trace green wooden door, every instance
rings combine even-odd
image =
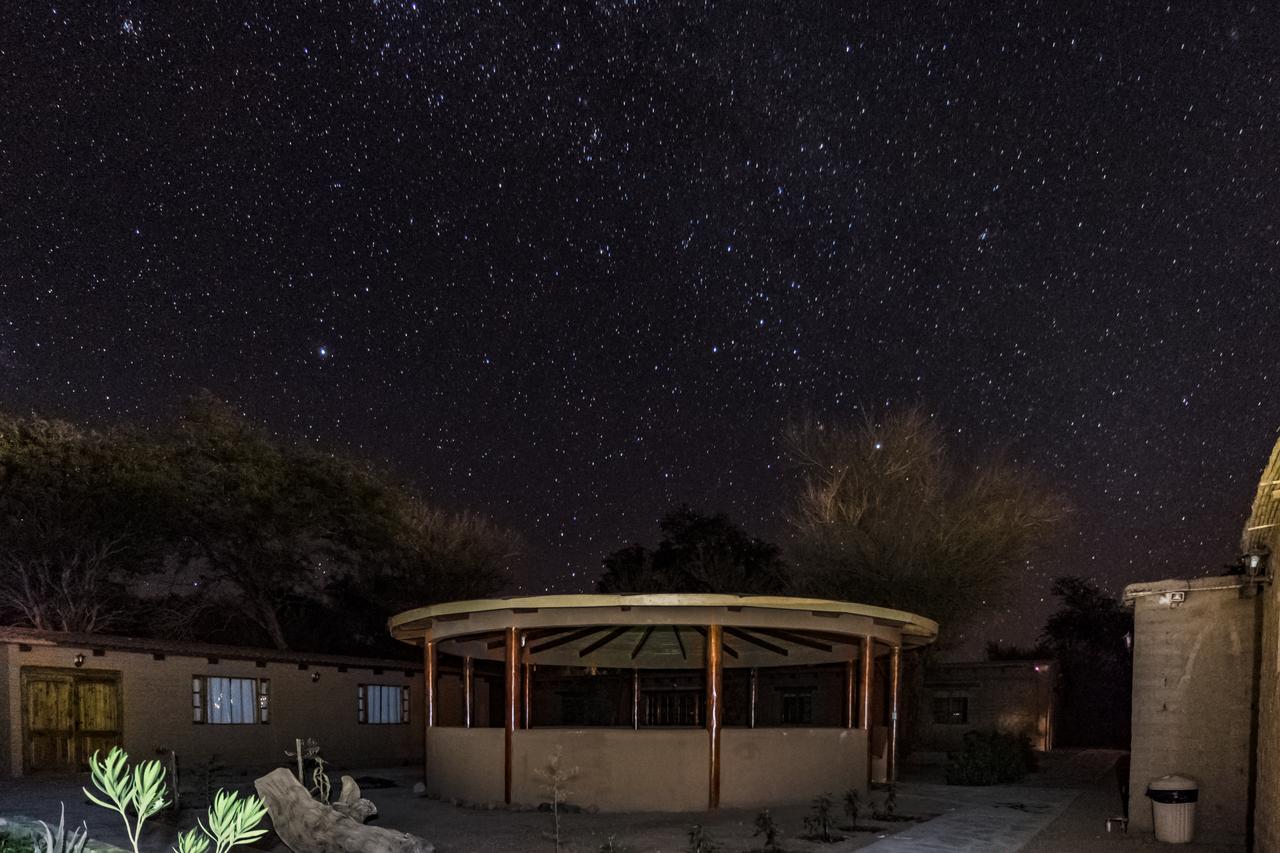
[[[24,739],[24,763],[27,772],[43,771],[68,772],[86,769],[88,758],[95,750],[106,751],[122,742],[120,679],[119,673],[106,671],[25,667],[21,669]]]

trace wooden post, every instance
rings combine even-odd
[[[426,782],[428,771],[427,750],[431,735],[431,730],[436,724],[436,709],[437,697],[436,693],[437,663],[437,655],[435,641],[426,638],[424,645],[424,784],[430,784]]]
[[[514,735],[519,723],[520,687],[520,650],[518,629],[513,626],[506,629],[505,642],[505,687],[504,696],[505,702],[504,725],[504,797],[507,804],[512,802],[513,763],[513,747]]]
[[[896,782],[897,774],[897,759],[899,724],[900,690],[901,646],[896,644],[891,647],[891,672],[890,676],[891,684],[891,712],[888,756],[887,779],[891,784]]]
[[[860,715],[861,725],[868,733],[868,747],[870,750],[870,735],[872,727],[872,700],[874,669],[874,642],[871,636],[863,637],[861,667],[861,711]]]
[[[633,668],[632,689],[632,718],[633,730],[638,730],[639,726],[639,718],[640,698],[641,692],[639,668]]]
[[[706,667],[706,724],[709,735],[709,786],[708,809],[717,809],[719,805],[720,791],[720,751],[722,710],[721,703],[722,681],[722,628],[718,625],[710,625],[707,630],[705,659]]]
[[[759,678],[758,667],[752,667],[750,670],[749,693],[749,728],[754,729],[757,723],[757,709]]]
[[[464,707],[463,719],[465,728],[471,728],[473,724],[472,720],[474,700],[474,664],[472,656],[465,656],[463,663],[463,699]]]
[[[526,648],[525,654],[526,662],[523,666],[522,695],[521,709],[522,713],[522,727],[527,730],[532,728],[532,678],[534,667],[532,663],[527,662],[528,652]]]
[[[863,638],[861,654],[861,670],[860,723],[866,734],[866,765],[867,769],[866,782],[869,788],[873,776],[872,765],[873,731],[872,702],[874,671],[874,639],[868,635]]]
[[[845,689],[844,728],[851,729],[856,727],[857,715],[856,687],[858,678],[856,663],[851,649],[849,658],[845,663]]]

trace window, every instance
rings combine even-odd
[[[360,684],[357,688],[357,722],[364,724],[400,724],[409,722],[409,688],[405,686],[374,684]]]
[[[269,722],[269,679],[239,678],[197,675],[192,677],[192,702],[193,722],[203,724],[249,724]]]
[[[948,697],[935,697],[932,703],[933,721],[938,724],[968,724],[968,698],[963,696],[950,696]]]
[[[813,721],[813,696],[812,691],[787,691],[782,694],[782,721],[784,725],[810,725]]]

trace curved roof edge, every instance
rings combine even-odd
[[[433,619],[456,617],[465,614],[509,610],[627,607],[743,607],[862,616],[898,625],[906,635],[918,638],[920,645],[932,642],[938,634],[938,624],[934,620],[901,610],[827,599],[763,595],[681,593],[639,594],[566,594],[467,600],[441,603],[404,611],[388,618],[387,627],[394,637],[406,641],[414,637],[413,630],[420,626],[424,630]]]

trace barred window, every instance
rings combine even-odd
[[[376,684],[360,684],[357,688],[357,722],[363,724],[400,724],[409,722],[409,690],[407,686]]]
[[[239,678],[197,675],[192,677],[192,710],[194,723],[209,724],[252,724],[269,722],[269,679]]]

